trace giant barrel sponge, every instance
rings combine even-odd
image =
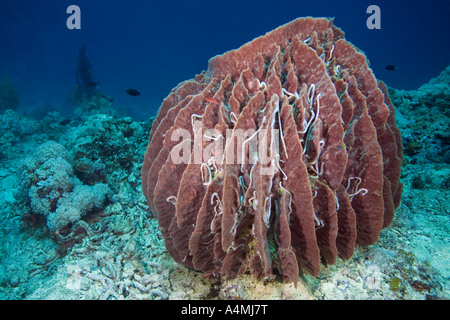
[[[402,185],[399,180],[402,160],[401,138],[394,119],[394,109],[384,84],[376,80],[363,53],[344,39],[344,33],[327,18],[309,18],[296,19],[240,47],[210,60],[208,70],[178,85],[163,102],[151,130],[142,170],[143,192],[151,209],[155,212],[169,253],[178,262],[201,271],[232,278],[244,272],[263,278],[270,278],[279,273],[286,282],[297,283],[299,271],[318,276],[321,261],[327,264],[335,264],[338,253],[344,259],[351,258],[356,244],[366,246],[376,242],[382,229],[390,224],[401,199]]]

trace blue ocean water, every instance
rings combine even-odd
[[[0,2],[0,74],[7,74],[21,94],[21,108],[30,113],[33,108],[42,109],[51,108],[62,111],[70,111],[73,107],[65,102],[73,90],[77,57],[80,46],[85,44],[88,57],[93,67],[95,80],[100,82],[100,89],[115,99],[115,103],[123,108],[128,108],[133,116],[142,119],[155,114],[162,100],[179,82],[191,78],[207,68],[207,62],[211,57],[239,47],[243,44],[281,25],[301,16],[334,17],[336,25],[346,32],[346,38],[367,54],[377,78],[384,80],[389,86],[401,89],[415,89],[442,71],[450,59],[450,44],[446,36],[450,29],[450,5],[444,0],[355,1],[351,0],[335,1],[289,0],[275,6],[272,1],[204,0],[186,1],[98,0],[94,1],[38,0],[34,1],[19,0]],[[66,10],[70,4],[77,4],[81,10],[81,30],[69,30],[66,26],[67,15]],[[367,7],[374,4],[381,8],[381,30],[370,30],[366,27]],[[138,99],[128,96],[124,91],[128,88],[137,88],[143,93]],[[394,65],[398,68],[393,72],[385,69],[385,65]]]
[[[198,0],[176,1],[110,0],[0,0],[0,299],[450,299],[450,62],[450,6],[448,0],[339,0],[291,0],[281,1]],[[236,48],[296,18],[306,16],[334,18],[334,24],[345,32],[346,39],[366,54],[376,78],[385,82],[397,111],[397,123],[402,135],[404,158],[401,179],[404,185],[402,202],[392,223],[372,247],[358,247],[349,262],[339,258],[336,264],[322,268],[319,277],[301,276],[298,287],[278,281],[256,281],[247,276],[228,282],[219,280],[176,263],[167,252],[155,215],[149,208],[142,192],[140,171],[152,121],[165,97],[180,83],[207,69],[210,58]],[[83,46],[93,71],[92,81],[99,93],[92,101],[74,102],[80,51]],[[77,5],[81,10],[81,29],[68,29],[69,5]],[[381,11],[381,29],[368,29],[369,5],[377,5]],[[15,101],[14,95],[4,98],[5,92],[16,92],[20,102],[13,110],[2,110],[2,101]],[[140,95],[128,94],[127,89],[139,90]]]

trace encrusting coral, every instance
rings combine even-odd
[[[39,146],[34,155],[25,159],[22,164],[23,168],[23,186],[28,189],[28,198],[30,202],[30,207],[33,213],[45,217],[47,226],[51,232],[61,237],[60,231],[64,228],[77,223],[84,216],[92,210],[103,208],[104,204],[108,196],[112,193],[107,184],[99,183],[92,186],[85,185],[75,176],[70,153],[60,144],[53,141],[49,141]]]
[[[395,124],[394,110],[384,84],[376,80],[363,54],[346,40],[343,32],[328,19],[300,18],[246,44],[240,48],[212,58],[207,71],[178,85],[164,101],[153,124],[142,170],[143,192],[151,209],[156,213],[168,251],[177,262],[208,273],[220,274],[225,278],[231,278],[248,271],[256,277],[271,278],[279,272],[286,282],[297,282],[300,269],[317,277],[321,259],[328,264],[335,264],[338,252],[346,260],[352,256],[355,244],[370,245],[376,241],[383,227],[389,226],[401,198],[402,186],[399,180],[402,152],[400,134]]]

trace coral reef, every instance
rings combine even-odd
[[[34,134],[38,133],[41,128],[40,123],[34,119],[20,115],[15,110],[8,109],[2,114],[0,114],[0,159],[4,158],[13,157],[18,154],[9,151],[18,143],[25,140],[30,136]]]
[[[0,159],[0,207],[0,299],[448,299],[450,295],[449,253],[448,249],[450,189],[445,187],[450,171],[448,164],[428,160],[426,154],[436,148],[430,139],[434,139],[435,125],[409,109],[410,102],[407,98],[396,100],[397,90],[389,88],[397,107],[397,122],[404,134],[408,135],[420,128],[425,143],[415,156],[406,154],[401,178],[405,185],[401,204],[391,225],[382,231],[375,245],[367,247],[356,246],[352,259],[347,261],[338,257],[335,265],[323,266],[317,278],[306,275],[299,278],[297,286],[283,283],[280,278],[261,281],[246,274],[232,280],[219,279],[187,268],[174,261],[168,253],[157,220],[148,209],[141,187],[140,166],[122,167],[105,148],[105,143],[111,148],[121,148],[116,144],[123,143],[131,146],[120,150],[135,163],[142,161],[148,137],[141,132],[149,132],[153,120],[138,122],[109,115],[91,114],[83,118],[75,117],[66,120],[54,112],[38,121],[10,112],[2,126],[2,135],[10,132],[8,143],[0,144],[5,156]],[[62,146],[56,149],[71,166],[75,176],[87,187],[91,183],[108,183],[112,192],[111,203],[105,203],[101,209],[85,216],[78,222],[78,240],[71,246],[50,234],[44,216],[29,217],[30,205],[28,198],[29,189],[20,188],[24,176],[20,164],[26,156],[34,155],[39,146],[50,140]],[[75,168],[85,163],[77,164],[75,156],[80,139],[85,139],[86,158],[90,160],[90,154],[99,155],[93,163],[105,169],[100,178],[90,179],[80,174]],[[413,177],[420,174],[423,178],[420,189],[413,188]],[[27,133],[20,131],[20,123],[33,123],[33,129]],[[418,106],[420,114],[434,106]],[[448,121],[443,114],[437,113],[437,119]]]
[[[347,260],[353,255],[355,244],[368,245],[376,241],[382,229],[390,224],[401,199],[402,185],[399,181],[402,151],[400,134],[395,124],[395,112],[384,84],[377,82],[362,53],[343,38],[345,34],[328,19],[299,18],[246,44],[240,48],[210,59],[207,71],[177,86],[163,102],[152,128],[142,170],[142,187],[150,208],[156,212],[168,252],[177,262],[207,273],[220,274],[227,280],[245,272],[267,280],[279,273],[286,282],[298,282],[299,269],[318,277],[321,257],[328,265],[336,263],[338,253]]]
[[[427,262],[433,269],[438,271],[439,275],[448,282],[450,278],[448,266],[450,255],[448,248],[448,242],[450,215],[448,204],[450,200],[450,168],[448,158],[450,148],[448,137],[450,130],[449,104],[450,100],[450,65],[436,77],[416,90],[407,91],[390,88],[389,92],[393,102],[397,108],[397,122],[402,132],[405,150],[402,179],[406,187],[402,201],[401,215],[393,227],[398,236],[398,240],[410,251],[404,252],[400,256],[407,257],[410,261],[401,267],[402,273],[398,275],[404,285],[405,274],[412,278],[408,283],[417,290],[424,292],[431,298],[435,296],[432,292],[448,285],[437,282],[431,284],[427,279],[427,273],[407,267],[416,265],[418,260]]]
[[[113,99],[107,95],[100,91],[95,91],[89,98],[89,100],[82,101],[79,105],[74,111],[73,113],[75,117],[84,120],[88,117],[92,115],[102,114],[114,116],[117,115],[117,112],[113,105]]]
[[[416,163],[424,162],[445,163],[450,163],[450,113],[450,65],[438,76],[428,83],[423,85],[417,90],[410,91],[391,89],[389,90],[393,103],[401,109],[403,118],[399,118],[399,122],[403,123],[405,128],[402,132],[402,136],[405,150],[404,151],[408,157],[408,161]]]
[[[115,118],[111,101],[100,96],[79,107],[79,113],[70,119],[62,118],[57,112],[49,112],[41,121],[22,116],[11,110],[0,116],[2,139],[1,150],[4,155],[0,160],[0,211],[3,217],[0,221],[0,299],[38,298],[44,295],[48,298],[84,298],[78,295],[89,287],[84,299],[121,298],[126,291],[134,295],[146,286],[150,299],[167,298],[169,294],[156,279],[167,274],[160,265],[158,275],[145,275],[151,266],[139,271],[142,275],[142,280],[136,273],[137,261],[146,259],[152,266],[163,261],[167,265],[171,264],[169,257],[164,258],[164,246],[159,244],[160,240],[156,222],[144,223],[147,207],[140,186],[140,163],[144,153],[147,137],[142,133],[150,129],[153,118],[146,122],[136,122],[129,118]],[[82,279],[81,288],[76,286],[78,277]],[[140,245],[146,248],[147,252],[140,252]],[[111,254],[118,257],[110,262]]]
[[[9,133],[17,137],[16,141],[20,140],[22,137],[36,133],[41,129],[40,124],[34,119],[19,114],[15,111],[10,109],[0,115],[0,131],[3,135],[7,135],[9,131]]]
[[[49,214],[47,217],[47,226],[49,227],[50,231],[57,232],[64,227],[70,224],[73,224],[77,222],[85,215],[95,209],[100,209],[104,207],[107,197],[111,192],[109,188],[106,184],[98,183],[93,186],[79,185],[74,187],[73,191],[68,194],[67,196],[60,199],[57,204],[57,209]]]
[[[82,185],[81,181],[74,175],[74,171],[71,163],[72,161],[70,154],[62,145],[53,141],[49,141],[38,147],[34,155],[24,160],[23,165],[24,179],[23,177],[24,188],[28,189],[28,196],[32,212],[44,216],[46,219],[47,226],[51,232],[61,237],[61,230],[66,227],[76,224],[84,216],[93,210],[103,208],[106,200],[111,191],[106,184],[99,183],[92,186]]]
[[[281,277],[259,280],[246,273],[229,280],[193,270],[176,262],[169,254],[157,219],[147,205],[141,187],[141,166],[153,120],[139,122],[119,116],[110,98],[97,93],[87,102],[80,104],[74,117],[64,118],[55,111],[38,120],[30,118],[9,109],[0,115],[0,200],[0,295],[0,299],[156,299],[326,299],[388,299],[417,300],[450,298],[450,254],[449,250],[450,218],[450,164],[445,160],[448,149],[448,109],[450,81],[447,70],[417,90],[406,91],[389,88],[389,94],[396,108],[396,122],[403,134],[405,150],[401,178],[404,185],[401,203],[389,227],[382,230],[376,244],[367,247],[356,244],[352,259],[346,260],[338,256],[334,265],[322,263],[317,278],[306,274],[299,278],[297,285],[283,282]],[[55,236],[49,231],[46,220],[64,205],[73,206],[76,218],[85,208],[89,212],[60,231],[63,237]],[[44,214],[33,213],[29,195],[33,181],[42,185],[42,189],[35,188],[36,204]],[[86,194],[87,190],[102,193],[109,188],[107,202],[93,194]],[[276,255],[276,240],[270,235],[269,252]],[[189,119],[188,128],[200,118]],[[203,165],[204,179],[209,170]]]
[[[68,130],[67,135],[67,146],[73,154],[75,175],[85,184],[93,185],[98,182],[107,182],[106,175],[110,175],[109,183],[112,188],[119,188],[121,181],[127,178],[131,170],[138,160],[137,154],[133,152],[136,139],[141,140],[145,140],[142,127],[136,122],[129,117],[118,119],[106,114],[94,114],[90,116],[86,116],[85,121],[79,126]]]

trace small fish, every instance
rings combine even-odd
[[[127,88],[126,93],[132,96],[139,96],[141,94],[138,90],[132,89],[128,89]]]
[[[64,126],[70,123],[71,120],[69,119],[66,119],[62,120],[59,124],[63,126]]]
[[[390,71],[394,71],[398,68],[394,65],[386,65],[385,68],[386,70]]]
[[[213,103],[217,105],[220,105],[219,102],[212,98],[208,97],[206,97],[205,100],[211,103]]]

